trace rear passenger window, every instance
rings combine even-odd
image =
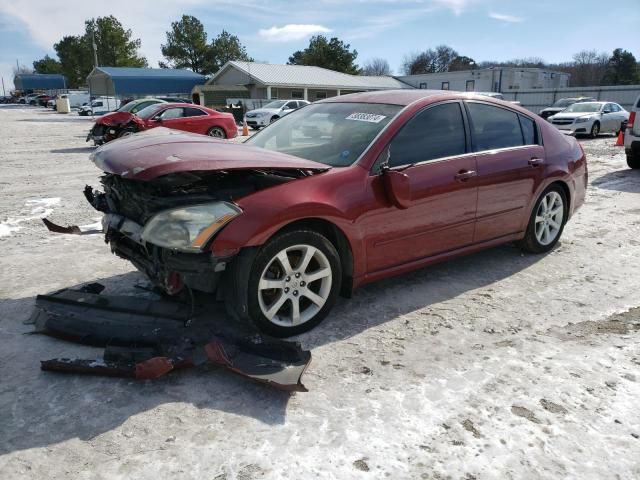
[[[406,123],[390,143],[390,156],[389,167],[412,164],[466,153],[465,133],[461,109],[459,103],[447,103],[428,108],[419,113]]]
[[[535,124],[534,121],[522,115],[518,115],[519,118],[525,145],[533,145],[538,144]]]
[[[205,112],[199,109],[190,107],[188,107],[184,109],[185,113],[184,114],[185,117],[189,117],[202,116],[207,115]]]
[[[481,103],[469,102],[468,106],[470,113],[471,127],[474,149],[475,152],[504,148],[519,146],[523,146],[523,138],[517,113],[505,109]]]

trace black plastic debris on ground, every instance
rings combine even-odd
[[[34,332],[75,342],[105,348],[101,359],[73,359],[59,358],[40,362],[42,370],[146,379],[155,379],[173,370],[212,363],[254,380],[288,391],[308,391],[300,380],[311,359],[311,354],[297,343],[280,340],[263,335],[253,328],[227,318],[225,314],[209,305],[194,306],[176,301],[148,299],[130,296],[106,296],[100,294],[104,287],[99,284],[89,284],[77,290],[65,289],[50,295],[38,295],[31,321],[35,327]]]

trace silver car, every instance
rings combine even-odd
[[[252,129],[256,129],[266,126],[280,118],[310,103],[305,100],[275,100],[260,108],[247,112],[246,117],[247,123]]]
[[[625,127],[629,117],[629,113],[617,103],[609,102],[583,102],[579,103],[575,103],[559,113],[549,117],[549,121],[564,134],[573,135],[588,135],[593,139],[600,133],[612,133],[617,134]]]
[[[624,140],[625,151],[628,165],[631,168],[636,169],[640,169],[640,95],[634,103],[628,122]]]

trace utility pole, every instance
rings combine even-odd
[[[4,83],[4,79],[5,78],[1,77],[2,81],[2,87],[3,93],[3,97],[6,97],[5,87]]]
[[[92,46],[94,58],[94,67],[97,68],[98,66],[97,47],[95,40],[95,32],[96,31],[92,30]]]

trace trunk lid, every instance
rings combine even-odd
[[[323,171],[331,168],[326,165],[286,154],[216,139],[206,136],[194,134],[159,127],[103,145],[91,154],[91,159],[97,167],[106,172],[134,180],[149,181],[159,177],[173,173],[195,171],[222,171],[252,169],[257,170],[298,170]]]

